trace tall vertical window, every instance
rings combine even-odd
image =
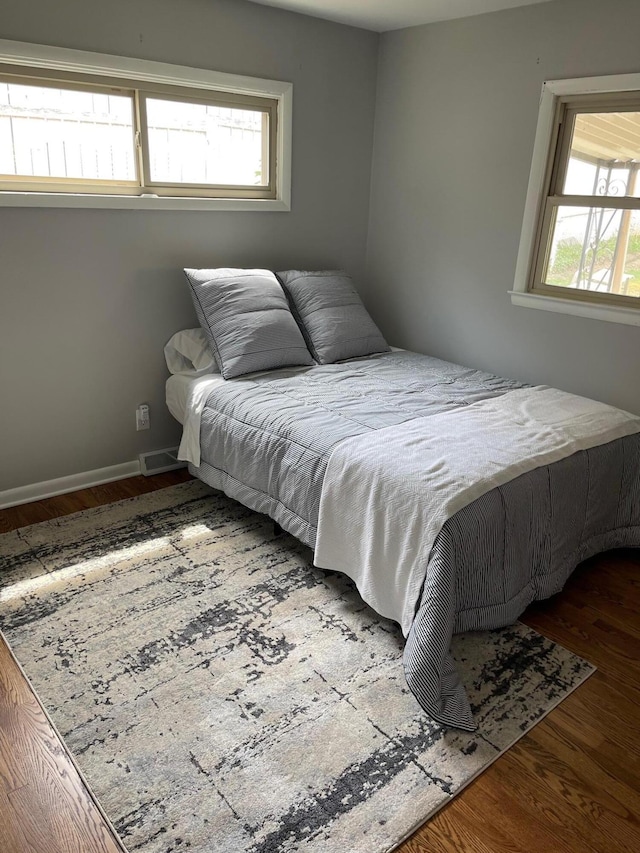
[[[136,84],[132,81],[80,79],[54,79],[40,73],[32,78],[0,73],[0,191],[7,191],[271,199],[276,197],[276,140],[278,115],[277,100],[218,91],[212,93],[165,85]]]
[[[553,291],[560,288],[565,295],[576,292],[583,298],[640,300],[640,182],[637,177],[640,166],[640,95],[625,99],[612,95],[606,98],[600,95],[561,102],[557,151],[551,171],[550,186],[541,223],[539,246],[532,281],[532,290]]]
[[[543,87],[513,290],[511,294],[512,304],[633,325],[640,325],[640,108],[640,73],[602,77],[547,81]]]

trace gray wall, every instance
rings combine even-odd
[[[140,451],[177,444],[180,429],[165,410],[162,345],[172,332],[196,322],[180,269],[184,266],[346,267],[354,274],[375,317],[393,343],[535,382],[552,384],[640,412],[640,385],[636,377],[640,340],[637,328],[513,307],[506,292],[512,285],[541,87],[545,79],[639,71],[640,4],[635,0],[566,0],[386,34],[381,36],[370,213],[368,208],[378,37],[373,34],[237,0],[110,0],[109,4],[79,0],[2,0],[0,37],[123,55],[292,81],[294,85],[293,210],[287,214],[0,209],[0,490],[128,461]],[[133,409],[142,401],[151,403],[152,429],[136,434]]]
[[[132,460],[139,452],[178,444],[180,431],[165,407],[163,344],[175,330],[197,324],[181,270],[183,266],[262,266],[273,269],[343,267],[361,281],[365,259],[378,35],[237,0],[57,0],[2,0],[0,38],[129,56],[294,82],[292,211],[288,213],[168,212],[0,208],[0,491]],[[136,434],[134,409],[145,400],[151,407],[151,431]]]
[[[636,0],[557,0],[551,3],[384,34],[380,46],[368,257],[368,302],[393,343],[531,382],[554,385],[640,413],[640,328],[511,306],[507,292],[512,287],[542,84],[547,79],[640,72],[640,3]]]

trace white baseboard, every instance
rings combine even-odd
[[[140,465],[138,460],[107,467],[7,490],[0,491],[0,509],[40,500],[62,494],[138,475],[140,474]]]

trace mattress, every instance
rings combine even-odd
[[[640,546],[640,438],[635,434],[589,449],[527,473],[479,498],[448,521],[437,536],[424,573],[429,580],[407,637],[403,660],[408,684],[427,713],[441,724],[473,729],[472,712],[449,651],[452,633],[510,625],[530,602],[558,592],[575,566],[589,555],[611,547]],[[191,473],[250,507],[273,517],[280,525],[314,548],[323,480],[331,452],[342,441],[416,419],[461,409],[475,402],[493,399],[523,386],[515,381],[412,353],[392,352],[357,361],[294,370],[279,370],[220,383],[210,389],[201,412],[199,464],[190,463]]]

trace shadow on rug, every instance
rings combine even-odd
[[[406,686],[402,666],[402,636],[396,625],[379,617],[362,602],[348,578],[312,568],[311,551],[287,535],[275,537],[272,522],[194,481],[122,502],[24,528],[0,537],[0,626],[68,746],[128,849],[145,853],[228,853],[286,853],[303,849],[312,853],[379,853],[393,849],[594,671],[588,663],[520,624],[501,630],[454,637],[454,656],[471,700],[479,731],[471,734],[447,730],[427,718]]]

